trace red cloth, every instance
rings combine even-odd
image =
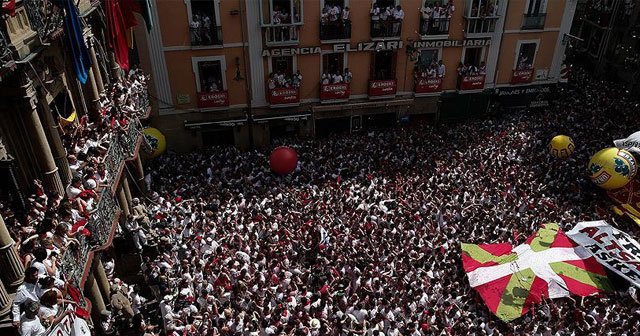
[[[126,71],[129,69],[129,48],[127,38],[127,34],[129,34],[129,29],[137,25],[133,12],[134,7],[133,0],[112,0],[105,2],[105,12],[107,20],[108,41],[110,46],[114,52],[116,62],[120,67]]]
[[[15,11],[16,5],[15,0],[10,0],[2,3],[2,10],[8,12],[11,17],[15,17],[16,16],[16,12]]]

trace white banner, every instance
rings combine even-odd
[[[611,226],[606,221],[592,221],[590,222],[580,222],[570,231],[566,233],[572,240],[584,247],[604,266],[623,277],[637,287],[640,287],[640,244],[634,239],[626,233]]]
[[[640,146],[640,131],[632,134],[627,138],[626,139],[622,139],[614,140],[614,144],[617,148],[624,149],[633,149],[637,151]]]
[[[91,331],[86,321],[81,318],[77,317],[73,312],[63,318],[57,325],[53,326],[51,330],[46,334],[49,336],[91,336]],[[72,306],[70,306],[66,309],[72,309]]]

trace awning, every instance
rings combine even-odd
[[[395,99],[397,100],[380,101],[376,101],[357,103],[346,104],[324,105],[316,105],[312,107],[312,112],[324,112],[335,111],[348,110],[361,109],[392,107],[406,106],[414,104],[414,99]]]
[[[211,121],[195,122],[191,122],[185,121],[185,128],[190,129],[199,129],[205,126],[215,126],[213,125],[222,126],[226,126],[231,127],[241,125],[247,123],[247,118],[227,120]]]

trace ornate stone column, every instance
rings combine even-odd
[[[44,123],[44,127],[48,137],[55,163],[59,170],[58,172],[60,176],[63,185],[70,183],[72,176],[67,157],[67,153],[62,143],[59,130],[59,124],[55,122],[49,106],[46,104],[47,100],[42,94],[40,98],[41,104],[41,118]]]
[[[11,237],[2,217],[0,215],[0,278],[9,291],[13,291],[24,281],[24,267],[18,255],[15,242]]]
[[[130,212],[129,207],[124,189],[121,185],[118,191],[118,199],[122,213],[125,217],[125,218],[129,216]]]
[[[105,300],[104,302],[103,296],[95,278],[93,272],[90,272],[87,278],[85,285],[86,290],[85,291],[87,295],[91,301],[92,305],[92,312],[94,316],[100,316],[101,311],[106,310]],[[104,295],[107,297],[111,297],[109,292]]]
[[[110,301],[110,296],[109,298],[110,290],[110,285],[103,265],[99,256],[94,254],[94,266],[95,264],[94,272],[94,276],[97,284],[103,297],[105,301]]]
[[[6,288],[5,287],[2,281],[0,279],[0,316],[4,316],[8,314],[11,309],[12,305],[12,301],[10,298]]]
[[[54,160],[53,155],[48,143],[46,135],[37,110],[37,99],[35,90],[30,79],[25,75],[23,78],[23,84],[21,87],[24,91],[24,104],[25,110],[22,117],[31,134],[24,135],[30,137],[35,156],[39,161],[41,169],[43,169],[43,185],[46,190],[59,192],[60,194],[64,194],[65,189],[63,185]]]
[[[125,193],[126,199],[128,204],[131,205],[132,203],[132,196],[129,183],[126,172],[122,174],[122,186]]]
[[[91,70],[92,70],[97,87],[100,94],[105,92],[103,79],[101,74],[100,69],[99,63],[97,58],[94,46],[94,41],[90,36],[88,43],[89,48],[89,52],[92,62]]]

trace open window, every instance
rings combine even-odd
[[[188,8],[191,42],[191,46],[208,45],[217,45],[222,44],[222,33],[220,25],[219,8],[219,0],[190,0],[188,3]]]
[[[467,6],[465,12],[466,17],[471,18],[477,18],[494,17],[498,16],[498,0],[467,0]]]
[[[222,66],[220,60],[216,60],[212,61],[202,61],[197,63],[198,74],[199,80],[199,92],[217,92],[225,90],[224,84],[222,78]]]
[[[286,76],[292,75],[294,71],[293,64],[293,56],[280,56],[276,57],[271,57],[271,67],[273,73],[280,73]]]
[[[349,39],[351,35],[351,17],[350,10],[348,7],[348,0],[326,0],[321,1],[320,34],[320,40],[326,40]]]
[[[293,24],[295,25],[303,23],[303,0],[262,0],[260,1],[262,16],[262,24],[265,26],[280,25]]]
[[[345,68],[345,53],[328,53],[322,55],[322,72],[323,76],[326,75],[330,75],[332,76],[338,74],[342,75]]]
[[[396,78],[395,67],[396,69],[396,53],[393,51],[379,51],[372,54],[372,79],[377,80],[391,80]]]
[[[537,42],[525,42],[520,44],[520,46],[517,57],[516,61],[515,70],[526,70],[533,69],[537,47]]]
[[[227,107],[229,104],[229,100],[226,82],[226,64],[223,56],[211,56],[209,57],[196,57],[192,58],[192,65],[196,80],[198,103],[198,107],[203,108],[210,108]]]
[[[485,47],[466,47],[464,53],[464,57],[463,62],[465,65],[479,67],[484,64],[485,56]]]
[[[545,24],[546,14],[547,0],[528,0],[526,5],[525,10],[522,28],[523,30],[532,29],[543,29]]]
[[[422,4],[420,11],[421,15],[420,32],[421,35],[447,35],[449,32],[450,20],[454,13],[456,8],[452,1],[444,0],[440,1],[432,0],[425,0]]]
[[[424,49],[420,51],[418,60],[417,65],[421,67],[425,67],[425,68],[430,66],[433,64],[437,64],[439,57],[440,50],[438,49]]]

